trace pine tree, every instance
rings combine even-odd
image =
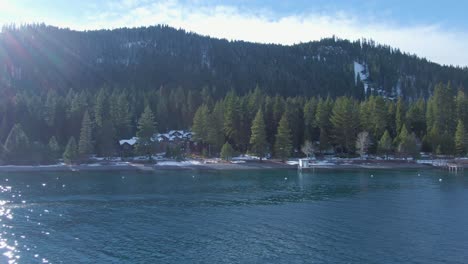
[[[333,101],[329,98],[325,99],[327,100],[319,99],[319,101],[317,106],[316,115],[316,122],[317,126],[321,129],[326,129],[328,134],[328,129],[330,129],[331,125],[330,119],[332,112],[333,105]]]
[[[192,130],[194,134],[193,136],[193,140],[198,141],[196,142],[202,143],[206,142],[208,138],[208,129],[210,125],[209,123],[208,125],[209,114],[209,110],[207,105],[204,104],[199,107],[195,113],[193,121]]]
[[[400,133],[398,137],[399,139],[398,148],[398,152],[404,156],[408,156],[417,157],[419,153],[419,151],[417,147],[417,143],[416,138],[414,133],[409,133],[404,124],[403,126]]]
[[[47,98],[45,104],[45,115],[44,120],[45,118],[46,123],[49,127],[53,127],[55,125],[57,104],[57,94],[55,90],[52,89],[48,91]]]
[[[387,125],[386,120],[387,113],[386,104],[382,96],[377,96],[372,98],[371,105],[371,120],[372,124],[371,137],[374,138],[380,138],[383,134],[385,130]]]
[[[318,139],[318,135],[316,132],[316,125],[315,118],[316,114],[317,102],[315,98],[311,98],[313,99],[308,100],[306,104],[304,106],[304,130],[305,128],[304,135],[304,139],[309,140],[316,140]]]
[[[238,134],[237,148],[242,152],[247,151],[248,146],[249,144],[251,124],[252,124],[252,119],[250,119],[248,109],[248,102],[247,97],[241,97],[239,100],[240,104],[239,119]]]
[[[288,122],[286,113],[285,115],[284,113],[279,123],[275,140],[275,144],[274,148],[275,152],[275,156],[283,161],[284,161],[289,157],[290,157],[292,149],[291,132]]]
[[[224,132],[228,140],[229,141],[235,144],[239,144],[239,140],[240,134],[239,130],[240,126],[240,112],[239,108],[238,99],[232,90],[231,92],[226,95],[224,103],[225,107],[224,116]]]
[[[100,152],[99,154],[105,157],[110,157],[115,154],[116,150],[116,133],[115,129],[111,120],[107,119],[105,120],[104,120],[101,128],[100,143]]]
[[[293,98],[286,98],[286,104],[285,113],[287,113],[289,126],[291,130],[291,136],[293,147],[293,149],[300,149],[301,144],[303,141],[304,124],[303,119],[303,101],[298,97]]]
[[[229,142],[225,142],[221,149],[221,153],[220,155],[222,159],[227,161],[231,160],[233,155],[234,155],[234,150]]]
[[[148,156],[148,159],[151,160],[154,150],[156,142],[152,139],[154,135],[157,131],[153,113],[148,105],[146,106],[144,111],[141,115],[138,124],[137,138],[138,138],[136,146],[136,152],[140,154],[140,155],[144,155]]]
[[[225,140],[224,132],[223,128],[224,124],[224,120],[223,103],[220,101],[215,104],[212,112],[209,116],[209,124],[207,127],[207,141],[212,147],[210,148],[215,150],[219,152]]]
[[[93,153],[94,146],[93,143],[92,124],[91,120],[87,111],[86,111],[83,117],[81,129],[80,133],[80,137],[78,145],[78,150],[80,157],[85,159],[90,155]]]
[[[252,123],[251,131],[250,144],[250,151],[255,155],[260,157],[260,161],[262,161],[262,158],[265,156],[267,147],[266,133],[264,120],[262,111],[260,110],[259,109]]]
[[[115,94],[111,97],[110,110],[110,116],[115,128],[116,132],[116,137],[119,139],[123,138],[127,138],[131,136],[130,132],[131,130],[131,120],[132,120],[131,116],[130,109],[127,97],[124,92],[121,94]]]
[[[49,141],[48,146],[49,151],[52,156],[53,159],[57,159],[59,158],[61,153],[60,150],[60,146],[57,141],[55,137],[56,136],[52,136]]]
[[[67,144],[64,152],[63,155],[64,162],[68,164],[72,164],[77,161],[79,155],[78,150],[78,148],[74,137],[71,137],[68,142]]]
[[[456,154],[458,154],[460,156],[464,156],[466,153],[467,148],[466,143],[466,133],[463,122],[460,118],[458,121],[458,122],[455,134],[455,146]]]
[[[466,97],[464,92],[460,89],[457,94],[456,101],[456,105],[457,119],[460,120],[465,124],[468,122],[468,100]]]
[[[388,158],[388,155],[389,153],[392,149],[392,140],[388,131],[386,130],[382,136],[378,144],[378,152],[381,153],[385,154],[385,157]]]
[[[4,145],[5,149],[5,160],[11,163],[16,164],[22,164],[27,163],[30,155],[30,142],[28,137],[23,130],[21,124],[15,124],[11,130],[6,140]]]
[[[424,100],[420,99],[415,103],[412,104],[409,108],[406,114],[405,120],[407,125],[410,130],[415,132],[417,136],[422,137],[423,137],[424,134],[426,130],[425,104]]]
[[[97,96],[96,101],[94,108],[94,113],[96,126],[100,129],[103,125],[104,120],[107,118],[108,112],[108,97],[109,97],[105,89],[101,88]]]
[[[347,97],[340,97],[336,100],[332,113],[331,121],[333,125],[333,135],[336,144],[340,146],[344,151],[348,153],[352,152],[355,145],[355,141],[357,133],[359,126],[359,114],[357,105],[354,100]]]
[[[330,146],[329,137],[327,133],[327,130],[322,128],[320,131],[319,144],[319,148],[321,152],[328,150]]]
[[[405,104],[402,97],[399,97],[397,103],[395,118],[396,118],[396,133],[399,134],[400,132],[400,131],[405,123],[404,116],[405,118]]]

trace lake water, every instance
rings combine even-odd
[[[419,171],[325,171],[298,174],[295,170],[240,171],[218,172],[168,171],[154,174],[128,173],[33,173],[0,174],[0,241],[0,263],[106,263],[425,263],[468,263],[468,176],[435,170]]]

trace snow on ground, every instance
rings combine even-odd
[[[437,166],[440,166],[447,163],[448,161],[449,160],[439,159],[427,159],[423,160],[416,160],[416,163],[421,164]]]
[[[201,162],[199,161],[193,160],[190,160],[186,161],[161,161],[154,165],[159,166],[188,166],[197,165],[201,165]]]
[[[244,160],[238,160],[236,161],[232,161],[229,163],[236,164],[242,164],[247,162]]]
[[[233,161],[243,160],[246,161],[250,160],[250,161],[254,160],[258,160],[261,159],[257,156],[256,156],[245,154],[246,155],[242,155],[235,157],[232,158]]]
[[[206,159],[202,162],[205,164],[216,164],[220,162],[222,160],[219,158],[214,158],[210,159]]]
[[[91,164],[86,164],[86,166],[91,167],[98,167],[102,166],[102,165],[98,163],[95,163]]]
[[[368,85],[367,80],[369,76],[368,75],[365,65],[359,63],[355,61],[354,60],[354,65],[355,83],[356,86],[358,77],[359,76],[364,85],[364,91],[367,95]]]

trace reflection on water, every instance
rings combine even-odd
[[[3,253],[3,255],[8,259],[8,263],[17,263],[17,260],[20,259],[20,251],[21,250],[17,249],[18,244],[17,240],[10,241],[6,238],[10,235],[14,237],[16,235],[13,233],[9,233],[13,226],[9,224],[13,218],[12,210],[7,206],[10,201],[6,200],[0,200],[0,221],[2,229],[0,236],[0,249]],[[0,191],[3,197],[10,195],[13,199],[16,195],[11,193],[11,186],[6,186],[0,185]],[[8,182],[8,179],[4,180]]]
[[[243,263],[247,262],[276,263],[461,263],[468,258],[468,229],[465,224],[468,214],[465,202],[468,198],[468,179],[462,174],[454,175],[439,171],[319,171],[301,172],[281,170],[275,171],[200,172],[186,171],[172,171],[153,174],[105,173],[0,174],[0,243],[1,263],[194,263]]]

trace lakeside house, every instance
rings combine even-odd
[[[164,152],[170,147],[180,147],[182,150],[189,151],[192,144],[193,144],[192,137],[194,133],[190,131],[178,130],[172,130],[166,133],[158,133],[153,135],[152,140],[153,142],[157,142],[155,149],[155,152]],[[123,139],[119,140],[120,149],[122,156],[132,156],[136,145],[138,142],[138,137],[133,137],[129,139]]]

